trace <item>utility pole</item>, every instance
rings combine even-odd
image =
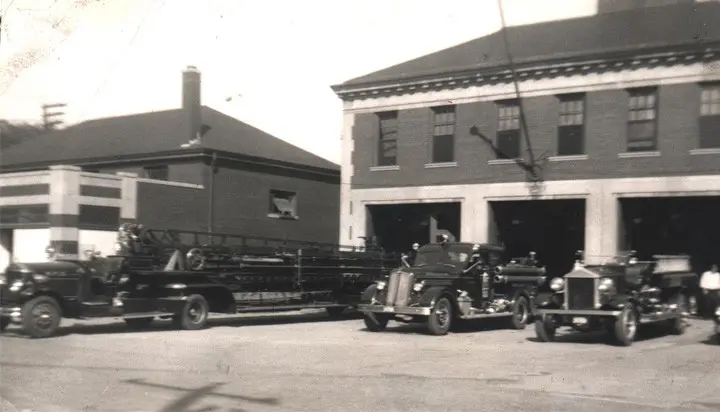
[[[53,104],[42,104],[42,111],[43,123],[45,130],[50,130],[54,129],[58,125],[60,125],[64,122],[58,117],[65,115],[65,111],[57,111],[68,106],[64,103],[55,103]]]

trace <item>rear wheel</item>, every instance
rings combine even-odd
[[[209,306],[206,300],[203,296],[195,294],[188,296],[182,311],[173,317],[173,325],[178,328],[186,330],[196,330],[204,328],[207,323],[209,311]]]
[[[513,315],[511,321],[511,325],[514,329],[521,330],[526,328],[528,321],[530,317],[530,308],[528,300],[525,296],[520,296],[516,301],[513,306]]]
[[[535,324],[535,329],[537,338],[542,342],[550,342],[554,341],[557,329],[557,325],[556,325],[552,316],[542,315],[540,319],[536,319]]]
[[[390,319],[388,315],[377,314],[373,313],[366,313],[362,315],[367,329],[372,332],[379,332],[385,330]]]
[[[674,302],[677,306],[676,311],[678,314],[678,316],[668,321],[670,333],[676,335],[681,335],[685,332],[687,325],[685,321],[685,316],[687,316],[688,310],[688,304],[686,296],[683,294],[678,294]]]
[[[445,297],[441,297],[436,302],[427,320],[427,328],[430,333],[438,336],[447,334],[452,325],[454,313],[452,304],[449,298]]]
[[[59,327],[61,319],[61,309],[56,299],[48,296],[38,296],[25,303],[22,308],[22,320],[24,332],[33,338],[44,338],[52,336]]]

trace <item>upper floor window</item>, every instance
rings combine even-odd
[[[703,85],[701,91],[701,106],[699,122],[699,132],[700,148],[720,148],[720,83]]]
[[[270,210],[268,216],[270,217],[281,218],[298,219],[297,208],[297,194],[294,192],[282,190],[270,190]]]
[[[160,166],[149,166],[144,168],[145,176],[146,178],[158,180],[163,180],[167,181],[169,177],[169,169],[167,165],[162,165]]]
[[[508,102],[502,102],[498,103],[498,123],[496,139],[496,146],[499,152],[500,158],[505,158],[512,159],[520,157],[521,147],[520,114],[520,109],[518,101],[510,101]]]
[[[397,148],[398,126],[398,113],[397,111],[378,113],[379,121],[379,143],[377,165],[380,166],[392,166],[397,165]]]
[[[580,155],[584,154],[584,103],[585,99],[584,95],[567,95],[559,97],[559,114],[557,155],[562,156]]]
[[[637,89],[629,91],[629,107],[627,137],[627,152],[653,151],[657,150],[657,91],[654,87],[650,89]]]
[[[455,110],[455,106],[445,106],[433,108],[434,122],[434,128],[432,140],[432,154],[431,163],[443,163],[455,161],[454,151],[455,143],[455,125],[456,119]]]

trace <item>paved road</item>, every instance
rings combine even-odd
[[[426,336],[417,328],[401,325],[379,334],[365,331],[361,319],[326,321],[324,314],[292,314],[214,320],[212,328],[202,331],[174,331],[160,321],[151,331],[127,332],[121,322],[66,327],[62,336],[44,340],[30,340],[10,333],[0,338],[0,393],[4,402],[2,411],[150,411],[154,412],[269,411],[505,411],[514,410],[591,412],[600,411],[720,411],[720,346],[707,341],[712,325],[707,321],[694,320],[684,336],[666,336],[651,330],[630,348],[610,346],[599,336],[571,334],[552,344],[535,343],[533,330],[509,331],[478,323],[445,337]]]

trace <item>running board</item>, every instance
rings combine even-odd
[[[255,307],[251,306],[241,307],[237,307],[236,310],[237,313],[257,312],[265,312],[288,311],[308,309],[322,309],[332,307],[348,307],[351,305],[346,305],[331,303],[325,304],[313,304],[291,305],[265,306],[259,306]]]
[[[485,314],[481,313],[479,314],[463,315],[459,316],[459,318],[464,320],[475,319],[497,318],[502,317],[510,317],[514,314],[511,312],[504,312],[500,313]]]
[[[639,323],[642,324],[652,323],[684,317],[682,313],[674,312],[669,313],[657,314],[642,314],[639,320]]]
[[[122,318],[124,319],[145,318],[149,317],[166,316],[174,316],[175,314],[176,313],[168,312],[147,312],[143,313],[134,313],[123,315]]]

